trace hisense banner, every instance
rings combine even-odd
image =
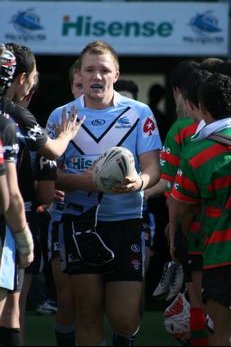
[[[113,2],[71,2],[65,1],[61,2],[49,1],[45,2],[33,1],[2,1],[0,5],[1,20],[0,43],[13,42],[27,45],[37,54],[51,54],[78,55],[89,41],[102,40],[111,43],[119,55],[154,56],[182,56],[213,56],[224,56],[228,54],[229,3],[187,2]]]

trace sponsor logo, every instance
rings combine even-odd
[[[156,36],[164,37],[168,37],[172,35],[173,31],[173,25],[169,22],[166,21],[157,23],[152,21],[142,22],[135,21],[127,22],[122,22],[118,20],[110,22],[107,22],[103,20],[99,20],[95,21],[91,16],[78,16],[75,21],[72,21],[69,15],[65,15],[63,19],[62,35],[67,36],[73,34],[76,36],[94,36],[99,38],[104,36],[119,37],[147,37],[145,38]]]
[[[131,246],[131,250],[135,253],[139,253],[140,251],[140,246],[137,244],[132,244]]]
[[[94,161],[90,159],[82,158],[76,158],[76,157],[71,160],[72,164],[72,168],[78,171],[84,171],[90,167],[93,163]]]
[[[39,164],[40,162],[40,170],[43,170],[45,168],[51,168],[51,169],[57,166],[56,161],[53,161],[48,159],[44,157],[40,157]]]
[[[101,126],[105,124],[105,120],[101,119],[96,119],[94,120],[90,123],[94,126]]]
[[[43,131],[39,125],[38,124],[36,125],[27,132],[28,137],[32,139],[34,141],[36,141],[38,136],[39,135],[43,133]]]
[[[133,259],[131,262],[132,266],[134,269],[135,270],[139,270],[141,266],[141,264],[139,260],[137,259]]]
[[[146,136],[150,136],[154,134],[153,133],[156,127],[155,128],[155,124],[152,118],[148,117],[145,121],[143,127],[143,132],[145,136],[146,138]]]
[[[214,11],[210,10],[203,13],[197,14],[190,19],[189,24],[195,36],[192,35],[184,36],[182,40],[188,43],[194,43],[199,44],[197,43],[206,44],[219,44],[224,42],[224,37],[222,34],[222,30],[219,25],[219,21],[217,16],[213,15],[213,12]]]
[[[126,117],[119,118],[117,122],[117,125],[115,127],[119,129],[122,128],[131,128],[131,124],[129,119],[125,116]]]
[[[163,146],[162,152],[165,153],[170,154],[171,153],[171,149],[169,147]]]
[[[33,8],[30,8],[23,11],[19,11],[15,14],[14,14],[10,20],[10,22],[17,33],[6,33],[5,36],[6,40],[23,41],[43,41],[46,39],[46,35],[40,32],[45,29],[44,28],[40,23],[40,18]]]

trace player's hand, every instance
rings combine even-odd
[[[125,177],[124,181],[121,183],[116,184],[114,188],[113,189],[113,193],[121,194],[125,193],[129,193],[133,192],[140,191],[143,185],[143,181],[141,177],[137,173],[132,176],[129,176]]]
[[[23,230],[15,233],[15,238],[17,250],[18,250],[20,267],[24,268],[29,266],[34,259],[34,244],[31,232],[28,226],[26,226]]]
[[[57,134],[63,133],[71,140],[75,137],[77,133],[84,121],[86,117],[85,116],[81,119],[79,121],[78,117],[77,110],[75,106],[72,106],[68,115],[67,117],[67,115],[66,108],[63,108],[62,113],[62,120],[60,125],[56,127],[56,130]]]

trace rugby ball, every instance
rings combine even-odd
[[[97,159],[94,163],[93,172],[93,181],[98,189],[102,192],[112,192],[113,187],[117,184],[122,182],[126,176],[134,175],[135,167],[135,162],[133,154],[126,148],[117,146],[119,147],[111,147]]]

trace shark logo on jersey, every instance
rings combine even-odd
[[[120,117],[117,122],[116,128],[131,128],[131,123],[128,117],[126,116],[122,117]]]
[[[37,137],[38,135],[43,133],[43,132],[40,126],[38,125],[40,124],[36,124],[34,127],[29,130],[27,134],[29,138],[30,138],[34,141],[38,140],[37,139]]]

